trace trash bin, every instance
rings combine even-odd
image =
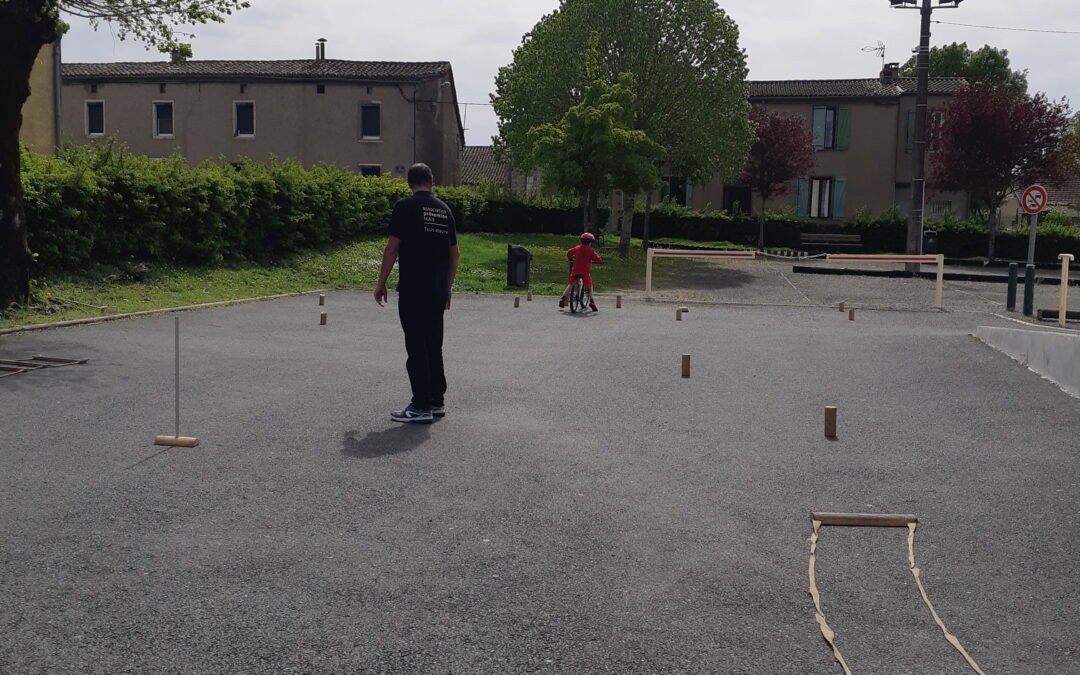
[[[927,255],[936,254],[937,250],[938,232],[931,230],[924,230],[922,242],[922,254]]]
[[[508,244],[507,265],[507,286],[518,287],[529,287],[529,274],[532,255],[524,248],[520,246]]]

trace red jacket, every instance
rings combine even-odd
[[[573,265],[571,271],[571,277],[579,274],[584,276],[589,274],[593,263],[603,263],[602,258],[595,251],[592,247],[583,244],[568,250],[566,255],[569,260],[573,260]]]

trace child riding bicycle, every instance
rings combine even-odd
[[[592,248],[596,242],[596,238],[592,233],[586,232],[581,235],[579,245],[568,250],[566,254],[572,265],[568,284],[559,302],[559,307],[562,308],[566,306],[571,288],[578,277],[582,278],[584,287],[590,290],[589,299],[589,306],[592,311],[598,311],[595,302],[592,297],[592,289],[593,285],[590,272],[593,263],[603,263],[602,258]]]

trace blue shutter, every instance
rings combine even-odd
[[[815,150],[823,150],[825,146],[826,116],[826,107],[816,106],[813,110],[813,141]]]
[[[806,217],[808,212],[808,201],[809,179],[806,177],[802,177],[796,180],[796,190],[795,194],[796,204],[796,215],[799,217]]]
[[[692,179],[688,178],[686,180],[686,185],[685,202],[684,206],[688,208],[693,208],[693,184]]]
[[[833,191],[832,216],[834,220],[844,220],[846,184],[846,178],[837,176],[834,180]]]

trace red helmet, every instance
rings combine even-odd
[[[593,234],[589,232],[584,232],[580,237],[581,240],[594,241],[596,240],[596,238]]]

